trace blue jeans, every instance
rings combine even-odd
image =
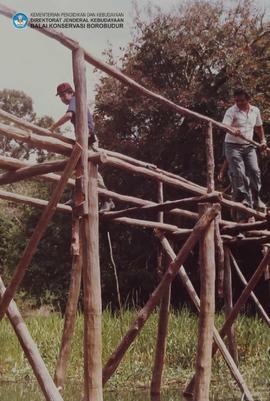
[[[255,148],[251,145],[242,145],[231,143],[225,143],[225,155],[228,162],[232,186],[232,197],[234,201],[243,202],[248,206],[252,208],[253,206],[253,196],[258,198],[261,187],[261,176]]]

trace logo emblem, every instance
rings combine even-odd
[[[13,16],[13,24],[15,28],[20,29],[26,28],[28,22],[28,18],[25,14],[21,13],[18,13]]]

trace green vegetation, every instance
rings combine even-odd
[[[240,361],[240,368],[248,384],[256,395],[270,389],[270,331],[258,317],[250,318],[242,315],[237,321],[236,330]],[[164,371],[164,384],[171,385],[178,385],[181,389],[191,376],[194,369],[197,335],[197,317],[184,309],[179,313],[171,313],[165,373]],[[158,313],[156,312],[150,319],[141,333],[126,355],[115,374],[107,385],[109,389],[143,388],[148,386],[151,379],[151,370],[155,345],[155,334],[157,325]],[[14,334],[13,330],[7,319],[0,324],[0,340],[1,344],[0,367],[0,380],[33,381],[33,375]],[[63,326],[63,320],[58,314],[54,313],[47,316],[27,317],[27,324],[32,335],[36,341],[47,366],[52,374],[53,374]],[[234,383],[220,355],[214,358],[213,370],[212,391],[220,396],[220,400],[225,399],[224,394],[239,395],[238,389]],[[77,321],[76,332],[73,340],[71,357],[68,370],[68,382],[81,382],[83,377],[82,350],[83,317],[79,315]],[[121,337],[120,319],[108,310],[103,313],[103,358],[105,362],[118,343]],[[123,328],[125,332],[135,316],[135,311],[125,311],[123,318]],[[217,318],[217,326],[221,326],[223,318],[220,314]]]

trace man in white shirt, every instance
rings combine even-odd
[[[264,212],[266,207],[260,198],[261,180],[261,176],[256,153],[255,147],[238,136],[227,133],[225,137],[225,155],[228,162],[232,184],[233,196],[233,200],[240,202],[247,206]],[[248,139],[253,139],[254,129],[258,136],[261,144],[261,150],[266,149],[266,142],[260,112],[258,108],[250,104],[250,95],[243,89],[237,89],[234,93],[235,104],[226,111],[223,121],[223,123],[231,127],[237,128],[237,132]],[[239,214],[238,220],[244,220],[243,214]]]

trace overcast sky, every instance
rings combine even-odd
[[[34,109],[39,116],[50,115],[56,119],[65,112],[65,107],[55,95],[55,87],[62,82],[72,82],[71,52],[57,42],[29,28],[21,30],[14,28],[10,19],[0,16],[0,39],[1,61],[0,90],[5,88],[22,90],[27,94],[31,96],[34,102]],[[29,15],[33,12],[123,12],[125,16],[124,29],[65,29],[61,31],[79,41],[84,48],[98,58],[103,59],[102,53],[108,46],[108,42],[112,44],[115,53],[117,53],[120,46],[125,46],[131,39],[130,31],[132,26],[133,6],[133,0],[45,0],[0,0],[1,3],[17,11]],[[172,7],[180,4],[185,0],[152,0],[151,3],[160,6],[162,10],[166,11]],[[97,78],[93,78],[92,68],[87,66],[88,92],[88,98],[94,101],[94,84]],[[137,0],[138,6],[142,8],[147,5],[148,0]],[[258,5],[267,7],[267,0],[257,0]]]

